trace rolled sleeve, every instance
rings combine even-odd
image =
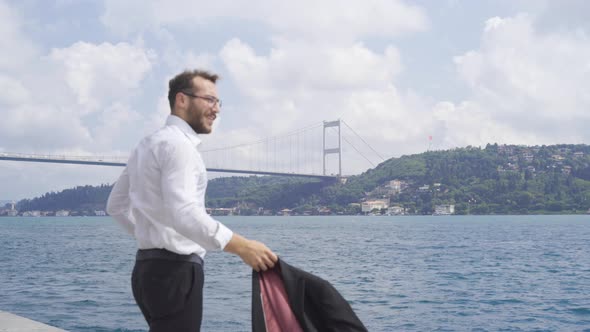
[[[233,232],[229,228],[222,224],[222,223],[218,222],[219,227],[216,235],[215,236],[216,241],[219,247],[222,251],[229,242],[233,236]]]

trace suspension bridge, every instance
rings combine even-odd
[[[343,172],[346,167],[346,160],[358,160],[360,155],[368,164],[374,167],[377,159],[379,163],[385,159],[374,149],[343,120],[320,122],[285,134],[230,146],[215,148],[204,148],[200,150],[209,172],[300,177],[327,179],[344,178],[353,172]],[[7,153],[0,152],[0,160],[27,162],[107,166],[117,166],[122,167],[126,165],[127,157],[117,156],[96,156],[48,155],[39,154]],[[343,160],[343,154],[349,158]]]

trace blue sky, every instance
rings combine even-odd
[[[0,152],[102,156],[126,156],[141,138],[161,126],[169,110],[166,102],[167,80],[185,68],[207,68],[223,75],[218,87],[225,106],[213,134],[204,138],[203,149],[228,146],[286,133],[325,120],[343,119],[386,158],[425,151],[428,136],[433,136],[432,148],[441,149],[491,143],[526,144],[589,143],[590,114],[590,2],[580,0],[560,1],[410,1],[390,0],[347,1],[215,1],[48,1],[0,1]],[[110,168],[0,162],[0,199],[22,199],[78,185],[114,182],[121,169]],[[360,157],[345,158],[347,174],[359,173],[370,166]],[[252,162],[252,153],[237,151],[234,164]]]

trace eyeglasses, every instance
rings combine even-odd
[[[198,98],[206,100],[211,107],[218,105],[220,109],[222,105],[222,101],[212,96],[202,96],[196,95],[190,92],[185,91],[181,91],[181,93],[193,98]]]

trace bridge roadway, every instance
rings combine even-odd
[[[124,167],[127,163],[115,161],[110,161],[98,158],[97,161],[87,157],[78,157],[77,159],[64,157],[50,156],[28,155],[0,153],[0,160],[30,162],[52,163],[65,164],[89,165],[104,166],[115,166]],[[337,179],[341,177],[334,175],[303,174],[295,173],[261,171],[233,169],[211,168],[207,168],[207,171],[211,172],[232,173],[242,174],[265,175],[278,176],[299,177],[323,179]]]

